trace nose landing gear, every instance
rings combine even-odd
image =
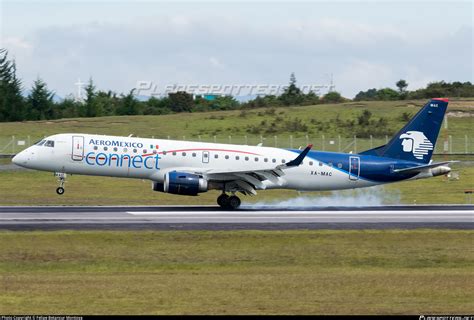
[[[59,186],[56,190],[56,193],[59,195],[63,195],[65,191],[64,186],[64,185],[66,181],[66,174],[64,173],[55,173],[55,176],[58,178]]]
[[[220,207],[224,209],[228,209],[232,210],[236,209],[241,205],[241,201],[240,198],[234,195],[230,196],[224,193],[217,198],[217,202]]]

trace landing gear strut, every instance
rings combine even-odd
[[[236,209],[240,206],[241,202],[240,198],[234,195],[230,196],[224,193],[217,198],[217,202],[220,207],[224,209],[228,209],[232,210]]]
[[[56,193],[59,195],[63,195],[65,191],[64,186],[66,179],[66,174],[64,173],[55,173],[55,176],[58,178],[59,186],[56,190]]]

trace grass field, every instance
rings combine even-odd
[[[269,232],[249,231],[227,232],[76,232],[0,232],[0,314],[7,314],[213,314],[369,314],[471,314],[474,310],[474,249],[474,233],[470,231],[449,231],[431,230],[393,231],[291,231]]]
[[[30,135],[30,139],[61,132],[79,132],[124,135],[131,133],[141,136],[149,136],[194,139],[205,130],[210,131],[203,134],[202,139],[212,141],[209,135],[217,131],[220,136],[219,142],[244,143],[245,129],[247,125],[256,125],[262,121],[269,121],[276,116],[280,116],[284,119],[295,118],[303,119],[308,125],[315,136],[308,137],[309,142],[315,143],[314,148],[318,150],[324,149],[319,132],[311,124],[310,119],[331,123],[337,117],[344,119],[354,119],[363,109],[369,109],[377,117],[383,116],[389,119],[389,124],[395,128],[403,126],[404,122],[400,116],[405,112],[414,114],[425,101],[413,101],[363,102],[275,109],[274,115],[267,109],[248,110],[245,117],[241,117],[241,111],[214,112],[157,116],[113,117],[70,119],[47,121],[12,123],[0,123],[0,146],[14,135],[18,138]],[[216,192],[205,193],[197,197],[186,197],[152,192],[148,181],[78,176],[69,177],[66,194],[60,198],[55,194],[56,182],[50,173],[26,171],[0,171],[0,205],[31,205],[38,204],[47,205],[76,204],[101,205],[142,204],[214,204],[217,196]],[[448,181],[445,177],[391,184],[377,189],[368,189],[368,193],[375,192],[376,199],[388,204],[395,203],[466,203],[465,189],[474,189],[474,168],[463,165],[454,165],[454,169],[460,175],[460,179]],[[465,150],[465,135],[473,138],[467,148],[474,153],[474,100],[456,100],[449,103],[449,134],[458,137],[459,141],[455,143],[456,149]],[[257,197],[245,197],[243,201],[249,203],[262,202],[271,202],[280,199],[294,198],[300,196],[296,191],[261,191]],[[334,193],[305,193],[306,197],[317,199],[329,196],[328,203],[336,201],[330,197],[338,194],[347,197],[353,196],[354,204],[359,204],[361,191],[345,191]],[[294,146],[306,144],[305,132],[291,132],[294,136]],[[341,134],[333,127],[327,127],[326,149],[330,149],[329,137]],[[289,146],[287,136],[290,132],[283,132],[277,142],[279,146]],[[249,136],[247,143],[252,144],[260,143],[260,137]],[[454,156],[450,159],[473,161],[472,156]],[[361,144],[358,149],[369,149],[368,140],[365,140],[365,145]],[[269,136],[264,144],[271,145],[276,142]],[[385,143],[380,139],[375,139],[373,146]],[[10,163],[9,159],[0,159],[0,165]],[[231,142],[227,136],[232,134],[239,134],[240,140],[234,135]],[[343,148],[350,141],[347,137],[342,145]],[[443,143],[439,141],[436,148],[442,148]],[[447,160],[442,156],[438,156],[436,160]],[[440,140],[446,135],[443,129]],[[336,148],[337,143],[331,147]]]
[[[373,113],[373,118],[385,117],[388,121],[387,127],[393,132],[402,127],[407,121],[402,119],[403,113],[414,115],[427,100],[417,100],[413,101],[385,101],[357,102],[286,108],[276,108],[273,113],[270,108],[241,111],[228,111],[197,113],[185,113],[157,116],[130,116],[68,119],[45,121],[10,123],[0,123],[0,149],[8,144],[12,136],[28,141],[28,135],[31,143],[45,136],[57,133],[71,132],[116,135],[126,135],[133,134],[137,136],[148,137],[197,140],[200,136],[203,141],[215,141],[224,143],[253,144],[261,143],[262,135],[264,145],[286,147],[303,145],[309,142],[314,144],[316,149],[323,149],[337,151],[339,135],[342,137],[341,148],[345,148],[352,140],[354,131],[335,125],[335,119],[354,120],[366,109]],[[451,100],[448,111],[449,127],[448,135],[453,136],[455,149],[464,152],[466,134],[470,140],[468,147],[474,153],[474,131],[473,127],[474,111],[474,100]],[[274,125],[272,123],[281,124],[298,118],[308,129],[303,131],[296,128]],[[251,133],[251,128],[276,128],[276,133]],[[357,149],[362,150],[370,148],[368,141],[361,140]],[[385,136],[373,140],[373,147],[385,143]],[[22,147],[6,148],[6,152],[17,151]],[[278,141],[274,140],[274,135],[278,135]],[[293,135],[293,141],[289,140],[289,135]],[[332,138],[335,144],[328,144]]]
[[[474,312],[474,231],[435,230],[329,231],[244,231],[216,232],[88,231],[16,232],[0,231],[0,314],[373,314],[470,314]],[[0,123],[0,147],[13,135],[32,139],[60,132],[76,132],[164,137],[194,138],[201,134],[204,140],[216,135],[226,143],[228,135],[246,135],[245,128],[275,118],[270,112],[261,109],[250,111],[243,117],[238,111],[157,116],[115,117],[15,123]],[[208,192],[194,198],[153,192],[148,181],[103,177],[69,176],[65,195],[59,196],[55,194],[56,182],[52,173],[24,170],[0,170],[0,205],[114,205],[215,204],[217,192]],[[286,190],[262,191],[255,197],[243,197],[243,204],[258,203],[274,204],[289,198],[303,198],[313,204],[340,205],[342,195],[346,205],[368,205],[378,201],[389,204],[466,203],[465,190],[474,188],[472,156],[452,158],[469,162],[452,166],[459,175],[459,180],[449,180],[443,177],[392,184],[380,187],[352,191],[299,193]],[[311,137],[322,135],[312,123],[311,118],[330,123],[339,114],[341,118],[352,119],[366,107],[377,117],[387,117],[391,126],[400,127],[404,124],[400,117],[403,112],[415,113],[424,101],[410,102],[375,102],[276,109],[277,117],[304,119],[310,128]],[[472,101],[450,102],[449,134],[459,137],[474,135]],[[323,134],[334,136],[343,134],[328,126]],[[304,137],[304,132],[281,132],[280,134]],[[249,144],[258,143],[259,137],[249,138]],[[1,159],[0,165],[8,164],[11,160]],[[294,143],[305,143],[302,138]]]

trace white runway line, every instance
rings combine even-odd
[[[378,210],[371,207],[355,207],[347,208],[343,207],[338,209],[310,207],[298,208],[266,208],[262,210],[244,207],[240,210],[221,211],[215,206],[203,207],[169,206],[167,207],[119,207],[115,208],[107,207],[48,207],[0,208],[0,228],[14,228],[29,225],[36,227],[56,225],[66,225],[79,228],[84,225],[107,229],[111,226],[129,228],[138,225],[147,225],[154,226],[170,224],[187,225],[194,225],[198,228],[203,225],[212,225],[201,227],[213,230],[217,224],[237,224],[239,228],[254,228],[253,226],[259,224],[269,225],[274,224],[284,225],[305,224],[309,227],[320,225],[326,225],[332,228],[346,227],[351,225],[356,228],[361,228],[360,224],[370,224],[376,228],[386,228],[387,224],[394,223],[407,227],[415,227],[421,223],[426,227],[432,225],[438,227],[442,225],[463,229],[474,229],[474,210],[460,206],[445,208],[439,206],[429,207],[390,208],[382,207]]]
[[[390,211],[385,211],[201,211],[197,212],[181,211],[168,212],[152,211],[127,211],[126,213],[133,215],[167,216],[178,216],[182,215],[191,216],[196,216],[211,215],[224,217],[225,215],[242,216],[258,216],[277,215],[294,216],[309,215],[314,216],[327,215],[331,215],[331,217],[336,217],[339,215],[378,215],[380,216],[389,215],[442,215],[446,216],[453,215],[461,215],[465,216],[470,215],[474,218],[474,212],[463,210],[452,210],[448,211],[444,210],[422,211]]]

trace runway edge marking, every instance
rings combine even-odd
[[[238,216],[251,215],[286,215],[290,216],[305,215],[312,215],[316,216],[321,215],[330,215],[334,216],[343,215],[398,215],[443,215],[452,214],[471,215],[474,219],[474,213],[464,210],[444,210],[422,211],[398,211],[392,210],[388,211],[383,211],[202,211],[198,212],[182,211],[169,212],[151,211],[126,211],[127,214],[134,215],[145,215],[168,216],[188,215],[191,216],[210,215],[221,216],[225,214]]]

